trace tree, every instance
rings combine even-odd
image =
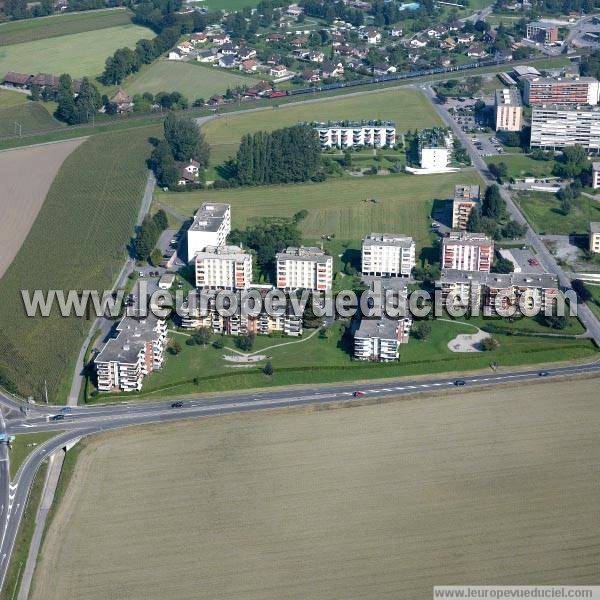
[[[502,229],[502,233],[503,237],[511,239],[515,239],[523,237],[527,231],[527,224],[521,224],[514,220],[509,220]]]
[[[481,341],[481,347],[486,351],[491,351],[499,347],[499,342],[494,338],[490,336],[488,336]]]
[[[240,335],[236,338],[235,343],[238,348],[243,351],[247,352],[251,350],[253,346],[255,339],[255,334],[251,332]]]
[[[170,149],[166,141],[162,140],[157,144],[152,153],[149,162],[150,168],[154,171],[158,184],[162,187],[174,187],[177,183],[179,176],[178,170],[174,159]]]
[[[431,327],[428,322],[422,321],[416,321],[412,327],[411,332],[415,339],[422,340],[426,340],[430,337],[431,333]]]
[[[162,252],[157,248],[156,248],[151,252],[150,257],[150,261],[154,267],[159,267],[163,259],[162,254]]]
[[[269,361],[264,365],[263,370],[263,372],[266,376],[271,377],[273,376],[274,372],[273,366],[271,362]]]
[[[569,321],[566,316],[554,316],[548,315],[550,316],[545,317],[545,321],[548,326],[553,329],[562,330],[568,327]]]
[[[581,301],[586,302],[590,301],[593,297],[591,293],[582,280],[578,279],[573,279],[571,283],[572,288],[576,292],[578,296]]]
[[[153,215],[153,219],[158,228],[161,232],[168,228],[168,219],[164,209],[160,209]]]
[[[481,232],[482,228],[481,227],[481,212],[480,208],[476,206],[470,211],[469,216],[467,220],[466,227],[467,231],[472,232]]]
[[[571,200],[568,196],[564,196],[561,200],[561,212],[566,216],[570,213],[572,206]]]
[[[191,118],[180,116],[170,113],[166,118],[164,124],[164,135],[173,156],[175,160],[186,161],[193,159],[199,162],[202,167],[207,167],[210,154],[210,148],[198,126]]]
[[[500,256],[495,260],[493,267],[493,271],[497,273],[506,274],[514,272],[514,265],[511,261]]]
[[[489,169],[493,176],[501,183],[506,178],[508,171],[507,165],[503,162],[498,163],[493,163],[489,165]]]
[[[562,154],[555,164],[554,173],[559,176],[565,178],[576,178],[580,176],[584,170],[588,168],[589,164],[587,158],[587,153],[584,147],[578,144],[577,144],[563,148]]]
[[[212,332],[209,328],[205,327],[201,327],[198,331],[194,333],[193,338],[198,345],[207,346],[210,342],[212,338]]]
[[[171,340],[168,345],[167,350],[170,354],[175,355],[179,354],[181,352],[182,348],[180,344],[177,340]]]
[[[482,203],[481,211],[483,216],[493,219],[498,219],[504,215],[506,208],[506,203],[502,197],[498,186],[494,184],[487,188]]]

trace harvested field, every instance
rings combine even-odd
[[[27,147],[8,151],[0,152],[0,179],[3,183],[3,193],[0,199],[0,211],[4,217],[0,221],[0,279],[13,260],[26,237],[43,203],[47,193],[60,167],[67,156],[85,140],[74,139],[46,145]],[[31,176],[33,164],[35,167],[35,177]]]
[[[198,599],[223,600],[421,600],[429,597],[434,584],[597,584],[600,555],[597,474],[600,452],[597,378],[420,398],[387,404],[317,412],[278,413],[197,421],[128,431],[103,437],[83,450],[70,488],[49,529],[34,582],[33,600],[91,600],[121,597],[130,600]]]

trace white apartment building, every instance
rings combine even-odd
[[[572,145],[579,144],[590,151],[600,151],[600,109],[591,107],[560,105],[534,106],[532,112],[531,135],[530,146],[548,149],[554,149]]]
[[[285,251],[276,255],[276,267],[277,287],[287,291],[299,289],[305,289],[322,292],[332,289],[333,269],[333,258],[325,254],[323,250],[316,247],[288,247]]]
[[[364,276],[391,277],[409,277],[416,262],[416,245],[412,238],[399,234],[371,233],[362,240],[361,265],[361,271]]]
[[[597,105],[600,94],[599,80],[589,77],[564,78],[542,77],[525,77],[523,81],[523,100],[530,105],[547,105],[556,104]]]
[[[251,286],[252,276],[252,258],[250,254],[244,252],[238,246],[225,245],[221,246],[208,246],[201,252],[197,252],[195,256],[195,276],[196,286],[200,288],[233,290],[246,289]]]
[[[600,253],[600,222],[590,222],[589,250],[590,252],[595,253]]]
[[[121,321],[117,327],[118,334],[116,338],[108,340],[94,360],[97,376],[97,386],[99,391],[141,391],[143,378],[151,372],[161,368],[164,358],[164,352],[167,341],[167,328],[166,321],[150,314],[142,318],[126,316]]]
[[[471,271],[490,272],[492,262],[494,255],[494,245],[491,239],[482,233],[472,233],[464,231],[452,231],[447,238],[442,239],[442,256],[441,263],[443,269],[454,269],[464,271]]]
[[[196,253],[204,251],[207,246],[220,246],[225,244],[226,238],[231,230],[231,212],[230,205],[221,203],[214,203],[206,202],[200,207],[196,213],[192,224],[188,230],[187,235],[187,245],[188,249],[187,256],[188,262],[192,261]]]
[[[380,148],[396,146],[396,130],[395,123],[390,121],[363,121],[361,122],[342,122],[312,123],[311,126],[317,131],[322,148],[346,148],[364,146],[370,146]]]
[[[453,138],[451,132],[438,128],[422,130],[419,134],[418,147],[419,162],[422,169],[429,169],[434,170],[446,168],[450,161],[453,143]]]
[[[523,121],[522,117],[523,113],[523,108],[521,100],[520,93],[514,89],[507,88],[500,90],[496,90],[495,95],[495,127],[496,131],[520,131],[522,127]]]
[[[593,162],[592,165],[592,185],[593,189],[597,189],[600,188],[600,162]]]

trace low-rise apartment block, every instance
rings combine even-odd
[[[318,133],[320,143],[322,148],[347,148],[363,146],[369,146],[382,148],[395,146],[396,140],[396,130],[395,123],[391,121],[369,121],[353,122],[341,121],[339,122],[317,123],[310,124]]]
[[[600,188],[600,162],[593,162],[592,165],[592,185],[593,189],[597,189]]]
[[[600,253],[600,222],[590,222],[589,251],[593,253]]]
[[[455,186],[454,191],[452,213],[452,229],[461,230],[466,230],[469,217],[472,210],[477,207],[480,201],[480,189],[478,185],[464,185],[460,184]]]
[[[455,295],[456,302],[462,306],[476,307],[483,308],[486,314],[492,315],[497,313],[497,309],[507,309],[511,306],[517,306],[522,297],[526,295],[528,306],[544,311],[550,311],[556,302],[559,291],[558,277],[547,273],[517,273],[503,274],[442,269],[441,278],[438,283],[442,293],[442,297],[445,301],[451,293]],[[500,304],[496,307],[496,299],[500,294],[502,298]]]
[[[192,261],[196,253],[204,251],[207,246],[220,246],[225,244],[226,238],[231,230],[231,210],[229,204],[205,202],[201,206],[196,213],[192,224],[187,232],[187,244],[188,250],[187,254],[188,262]]]
[[[598,105],[600,89],[598,80],[590,77],[564,78],[540,77],[528,77],[524,79],[523,97],[526,104],[533,105],[566,104],[587,105]]]
[[[409,277],[416,262],[416,246],[414,241],[411,237],[399,234],[371,233],[362,240],[361,263],[361,271],[364,276],[389,277]]]
[[[530,146],[553,150],[567,146],[578,144],[591,151],[600,151],[600,110],[596,107],[560,105],[549,105],[547,106],[534,106],[532,112],[531,135]]]
[[[552,23],[540,22],[532,22],[527,25],[526,30],[526,37],[530,40],[547,44],[552,44],[558,41],[558,27]]]
[[[164,358],[164,352],[167,340],[167,326],[165,321],[150,314],[144,318],[125,316],[117,327],[117,337],[108,340],[94,360],[97,376],[97,386],[99,391],[141,391],[143,378],[151,372],[161,368]]]
[[[196,286],[200,288],[229,290],[246,289],[250,287],[252,279],[252,258],[250,254],[244,252],[237,246],[224,245],[220,246],[208,246],[201,252],[197,252],[195,256],[195,276]]]
[[[449,237],[442,239],[442,256],[441,263],[443,269],[452,269],[464,271],[471,271],[490,272],[494,254],[494,245],[491,239],[482,233],[472,233],[464,231],[450,233]]]
[[[446,168],[451,160],[451,153],[453,141],[452,134],[444,129],[435,128],[421,131],[419,135],[418,144],[419,163],[422,169],[429,169],[433,170]]]
[[[283,290],[290,291],[301,289],[306,289],[318,292],[324,292],[332,289],[333,269],[333,260],[331,256],[326,255],[322,249],[315,247],[304,247],[288,247],[285,251],[276,255],[276,271],[277,287]]]
[[[523,109],[520,94],[516,89],[505,88],[495,92],[495,125],[496,131],[520,131],[523,124]]]

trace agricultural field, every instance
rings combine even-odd
[[[19,129],[15,125],[17,122],[21,127],[20,132],[22,134],[53,129],[64,126],[50,114],[48,107],[53,105],[38,102],[33,102],[28,100],[27,94],[10,90],[0,89],[0,137],[13,135],[19,133]]]
[[[0,317],[0,374],[14,383],[21,394],[41,400],[46,379],[50,401],[61,403],[65,401],[74,363],[90,323],[76,317],[62,318],[55,309],[48,318],[30,318],[26,316],[20,290],[49,290],[110,289],[116,275],[125,260],[125,249],[133,232],[147,178],[146,161],[151,149],[148,138],[159,133],[158,125],[124,131],[97,135],[87,140],[66,159],[52,183],[39,214],[22,246],[0,282],[0,296],[4,302]]]
[[[294,104],[283,104],[278,107],[238,114],[226,114],[205,124],[203,130],[211,146],[211,165],[216,166],[231,156],[235,156],[241,138],[245,133],[262,130],[268,131],[287,126],[295,125],[300,121],[312,121],[376,119],[394,120],[399,134],[408,130],[443,125],[432,106],[419,91],[411,89],[391,89],[345,97],[334,97]]]
[[[21,20],[0,24],[0,46],[4,46],[37,40],[49,38],[118,26],[130,23],[132,14],[129,10],[121,8],[112,9],[87,11],[77,13],[67,13],[38,18]]]
[[[553,160],[536,160],[528,156],[520,154],[514,155],[506,155],[491,156],[484,158],[488,165],[495,163],[505,163],[507,167],[507,178],[517,178],[530,177],[543,178],[551,176],[555,164]]]
[[[134,75],[125,83],[124,88],[131,95],[147,92],[156,93],[162,91],[178,91],[183,94],[191,101],[200,97],[206,99],[215,94],[225,92],[228,87],[234,87],[242,85],[253,85],[259,80],[257,79],[242,75],[234,71],[228,71],[212,67],[208,67],[193,63],[164,60],[160,59],[144,68],[138,73]]]
[[[105,28],[5,46],[0,48],[0,74],[12,71],[34,74],[41,72],[59,75],[66,72],[75,77],[87,76],[94,77],[102,72],[106,58],[119,48],[126,47],[134,47],[138,40],[144,38],[151,39],[154,35],[150,29],[129,23],[125,25],[121,25]]]
[[[561,210],[561,204],[554,194],[541,192],[519,192],[512,194],[514,198],[525,213],[533,228],[540,234],[552,235],[587,234],[590,221],[600,221],[600,204],[587,196],[581,196],[573,201],[571,211],[565,216]]]
[[[82,143],[83,139],[74,139],[48,145],[34,146],[0,152],[0,177],[4,192],[0,197],[0,212],[2,216],[0,223],[0,280],[15,257],[34,223],[51,185],[64,160]],[[36,177],[31,177],[31,166],[36,164]]]
[[[421,600],[430,596],[433,585],[473,583],[591,584],[597,582],[597,487],[594,475],[600,456],[598,437],[597,378],[440,395],[336,410],[279,412],[183,422],[104,435],[87,444],[80,454],[68,489],[48,529],[35,575],[32,600],[102,600],[116,595],[147,600],[235,598],[239,600],[334,600],[338,599]]]

